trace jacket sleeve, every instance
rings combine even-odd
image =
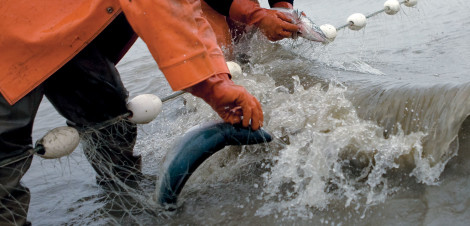
[[[222,51],[217,44],[215,35],[207,21],[203,18],[199,0],[142,0],[138,1],[120,0],[121,7],[127,19],[137,34],[146,44],[150,52],[168,81],[173,90],[181,90],[192,86],[208,78],[213,75],[223,73],[229,73]]]

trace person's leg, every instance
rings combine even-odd
[[[43,95],[41,87],[38,87],[12,106],[0,95],[0,225],[23,225],[28,224],[27,219],[27,215],[30,198],[30,193],[28,189],[19,182],[30,166],[32,159],[32,155],[29,151],[32,147],[32,139],[31,137],[33,122]]]
[[[0,225],[27,225],[27,216],[30,199],[30,190],[19,182],[29,168],[32,160],[32,155],[25,158],[2,167],[0,171]]]
[[[69,120],[71,125],[79,129],[82,137],[82,146],[86,156],[98,175],[97,180],[100,184],[107,185],[116,179],[127,184],[134,184],[136,177],[140,175],[141,161],[140,156],[133,156],[133,149],[137,134],[137,126],[125,118],[119,117],[128,112],[127,105],[128,94],[122,83],[120,76],[111,59],[98,47],[99,41],[95,40],[52,76],[44,84],[45,95],[58,111],[62,115]]]

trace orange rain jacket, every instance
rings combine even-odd
[[[174,90],[179,90],[187,88],[196,84],[215,74],[222,73],[229,73],[221,50],[217,45],[215,36],[207,20],[203,18],[199,0],[3,0],[0,6],[0,92],[9,103],[13,104],[44,81],[73,57],[97,36],[119,13],[123,12],[136,33],[146,44],[161,70]]]
[[[219,46],[222,47],[228,48],[228,51],[232,51],[231,47],[232,43],[232,37],[230,32],[230,28],[227,22],[227,18],[223,15],[219,13],[208,5],[205,1],[201,1],[202,10],[203,12],[203,16],[207,19],[211,26],[216,36]]]

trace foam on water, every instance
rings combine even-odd
[[[326,91],[319,84],[308,89],[304,89],[300,84],[299,78],[294,76],[295,85],[292,93],[280,87],[263,88],[271,91],[272,99],[265,100],[266,129],[274,134],[283,145],[281,149],[276,151],[277,155],[272,157],[272,167],[263,176],[265,180],[264,194],[263,198],[267,201],[264,207],[257,211],[259,215],[273,214],[271,211],[292,210],[296,215],[312,206],[321,209],[326,208],[330,201],[345,198],[345,207],[367,196],[366,204],[373,204],[384,201],[386,197],[399,189],[388,185],[386,174],[392,169],[400,167],[397,159],[404,158],[416,158],[416,164],[425,169],[427,161],[422,159],[422,146],[421,141],[426,134],[420,132],[405,134],[401,130],[395,135],[385,137],[384,129],[373,122],[360,119],[354,107],[345,96],[346,88],[330,84]],[[422,170],[414,174],[419,178],[432,177],[437,175],[427,175],[428,170]]]

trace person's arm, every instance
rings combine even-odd
[[[203,18],[199,0],[180,0],[138,1],[120,0],[121,6],[126,17],[136,33],[142,38],[173,90],[180,90],[185,89],[194,95],[200,97],[212,107],[226,122],[237,123],[241,121],[240,117],[243,115],[243,125],[247,127],[250,121],[253,129],[258,129],[263,119],[263,114],[258,101],[242,87],[235,85],[229,78],[229,72],[222,52],[217,44],[215,35],[207,21]],[[216,82],[213,78],[223,77]]]
[[[292,19],[280,12],[260,7],[259,3],[249,0],[205,0],[206,3],[219,13],[236,21],[249,25],[256,25],[269,40],[274,41],[280,40],[284,38],[292,37],[292,33],[298,32],[299,28],[297,25],[292,24]],[[288,7],[292,8],[293,1],[289,1],[270,0],[269,3],[271,7]]]
[[[283,13],[276,10],[272,10],[263,8],[257,3],[253,2],[249,0],[233,0],[229,13],[231,19],[244,23],[248,25],[254,25],[258,27],[261,31],[269,40],[274,41],[280,40],[284,38],[292,37],[292,34],[299,31],[299,26],[292,23],[293,19]]]
[[[150,52],[168,81],[173,90],[179,90],[187,88],[200,82],[218,73],[229,73],[222,51],[217,45],[215,41],[215,36],[212,31],[209,24],[200,18],[200,7],[197,6],[198,1],[179,0],[137,1],[120,0],[121,6],[128,21],[136,33],[146,44]]]
[[[269,40],[274,41],[280,40],[284,38],[288,38],[293,36],[293,33],[299,32],[299,26],[292,24],[292,19],[280,12],[273,10],[265,9],[260,7],[259,3],[251,0],[204,0],[206,3],[219,13],[236,21],[249,25],[256,25]],[[292,9],[293,0],[269,0],[269,3],[272,8],[275,7],[287,8]]]

